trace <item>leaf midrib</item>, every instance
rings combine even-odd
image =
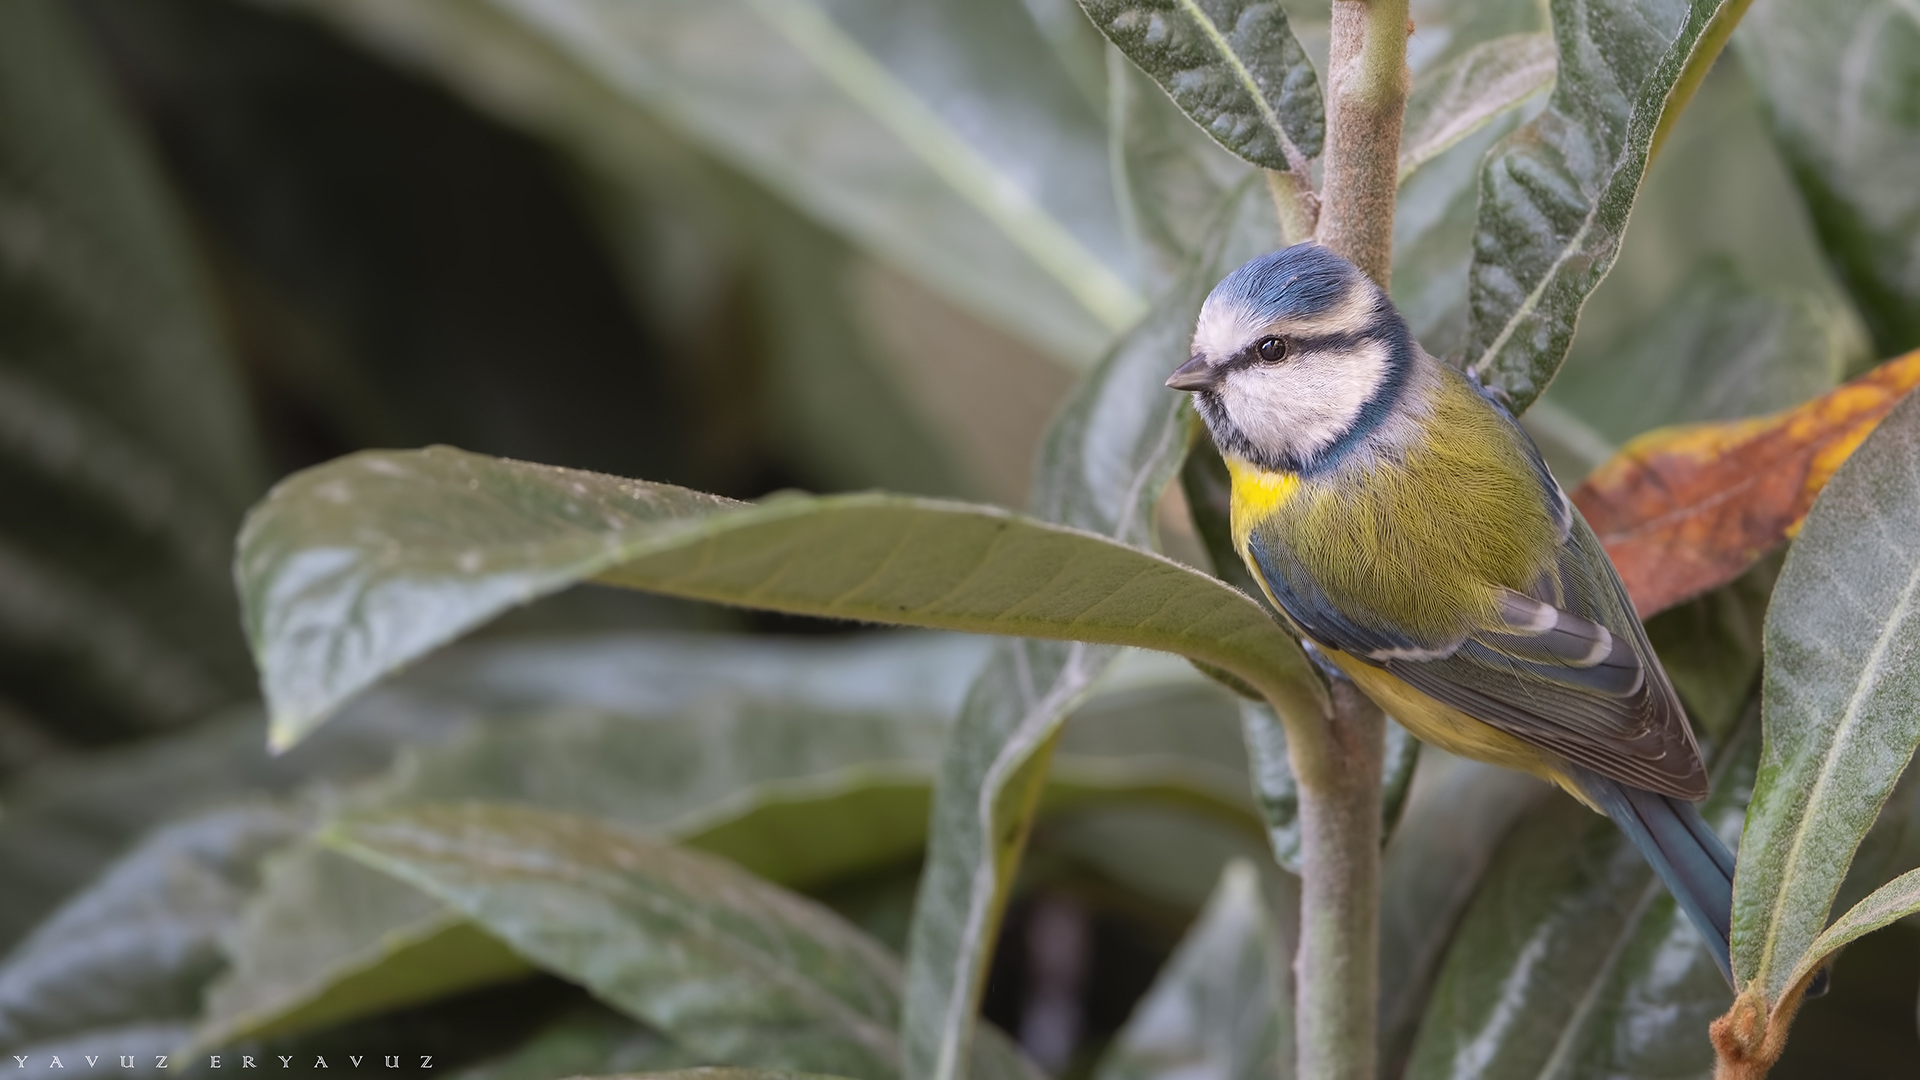
[[[1199,6],[1196,0],[1176,0],[1179,6],[1202,31],[1253,101],[1260,115],[1276,136],[1291,171],[1306,175],[1307,163],[1304,154],[1290,138],[1278,116],[1239,57],[1218,27]]]
[[[634,888],[634,883],[616,872],[615,881],[628,899],[679,924],[684,934],[731,958],[787,991],[804,1012],[836,1024],[854,1036],[857,1042],[887,1059],[898,1059],[900,1047],[892,1029],[861,1014],[853,1003],[841,999],[827,985],[790,970],[778,958],[739,935],[731,933],[704,916],[701,905],[690,896],[682,909],[656,889]],[[385,855],[379,848],[339,833],[335,842],[382,864],[381,869],[408,879],[485,927],[487,923],[449,894],[459,891],[455,886],[445,886],[436,875],[412,869],[413,862]],[[898,971],[874,972],[897,993],[901,987]],[[565,881],[540,874],[537,882],[561,885],[586,885],[587,881]],[[848,942],[858,949],[860,941]],[[595,871],[582,867],[589,876]]]
[[[1808,796],[1800,805],[1811,808],[1820,806],[1822,795],[1832,778],[1838,759],[1837,749],[1850,740],[1859,723],[1866,700],[1881,679],[1884,658],[1890,648],[1893,635],[1906,622],[1916,591],[1920,591],[1920,563],[1917,563],[1881,631],[1848,699],[1848,705]],[[1761,958],[1755,976],[1764,986],[1769,983],[1783,919],[1815,814],[1805,812],[1795,826],[1769,910]]]

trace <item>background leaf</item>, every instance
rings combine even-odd
[[[893,1076],[899,1053],[894,1028],[901,974],[896,962],[881,948],[824,910],[722,863],[590,821],[523,809],[466,804],[360,816],[331,826],[329,842],[454,904],[536,962],[572,976],[686,1044],[722,1060],[816,1069],[838,1068],[843,1076]],[[1003,1048],[997,1058],[982,1054],[982,1065],[991,1070],[1013,1060]],[[556,908],[572,913],[563,924],[553,921]]]
[[[1552,36],[1540,33],[1523,33],[1504,36],[1476,44],[1456,57],[1421,74],[1409,90],[1398,173],[1402,180],[1505,112],[1520,106],[1525,100],[1552,87],[1558,59]]]
[[[1697,932],[1634,847],[1608,819],[1557,795],[1548,807],[1517,826],[1503,844],[1451,944],[1406,1075],[1413,1078],[1561,1078],[1587,1075],[1705,1077],[1711,1074],[1713,1056],[1703,1030],[1732,1001],[1726,983]],[[1751,715],[1741,734],[1715,754],[1713,793],[1704,811],[1723,835],[1735,829],[1751,786],[1758,749],[1758,725]]]
[[[1110,268],[1127,266],[1107,169],[1103,125],[1023,10],[1005,0],[884,7],[788,0],[675,3],[639,9],[587,0],[546,5],[500,0],[483,30],[458,2],[393,7],[347,0],[311,0],[316,10],[373,39],[423,41],[428,62],[470,84],[491,80],[475,63],[532,46],[543,66],[558,51],[570,82],[583,77],[638,114],[655,119],[786,198],[805,212],[947,295],[1073,364],[1084,366],[1145,307],[1132,285]],[[495,45],[483,53],[467,47],[478,32]],[[519,107],[495,88],[486,94],[491,104]],[[944,43],[939,51],[923,48],[930,33]],[[738,63],[712,64],[716,49]]]
[[[1267,898],[1262,894],[1259,875],[1252,863],[1237,861],[1227,866],[1200,916],[1094,1071],[1096,1080],[1161,1080],[1198,1074],[1228,1080],[1269,1080],[1293,1076],[1292,1013],[1289,962]]]
[[[1125,55],[1154,79],[1191,118],[1223,147],[1262,168],[1284,171],[1301,168],[1321,151],[1325,135],[1324,105],[1312,63],[1290,30],[1285,9],[1277,3],[1250,3],[1245,0],[1080,0],[1089,17]]]
[[[460,736],[404,754],[386,780],[352,801],[388,809],[451,800],[510,802],[623,822],[731,860],[763,879],[832,896],[837,885],[915,861],[925,841],[933,775],[948,728],[988,643],[964,636],[883,634],[835,642],[654,635],[471,643],[438,658],[373,699],[402,695],[437,710],[465,711],[474,721]],[[308,1029],[470,990],[524,974],[527,968],[468,922],[413,888],[326,850],[304,845],[273,861],[231,942],[232,970],[210,991],[202,1045]],[[1048,815],[1082,814],[1109,805],[1165,805],[1252,834],[1256,829],[1231,701],[1177,660],[1126,653],[1069,723],[1041,806]],[[1137,862],[1153,848],[1136,837],[1130,846]]]
[[[1920,573],[1909,539],[1916,534],[1915,462],[1920,460],[1920,406],[1910,399],[1896,408],[1837,475],[1810,512],[1777,585],[1766,623],[1765,747],[1736,874],[1733,941],[1735,972],[1743,986],[1757,986],[1777,1002],[1826,920],[1849,861],[1920,742],[1914,655],[1920,629],[1912,604]]]
[[[1553,31],[1559,57],[1557,80],[1545,112],[1501,143],[1484,165],[1471,285],[1472,320],[1465,364],[1485,381],[1509,394],[1516,412],[1524,410],[1547,386],[1565,356],[1581,306],[1611,267],[1658,130],[1691,92],[1669,99],[1689,73],[1702,74],[1725,40],[1706,33],[1716,18],[1738,16],[1718,0],[1567,0],[1553,5]]]
[[[61,4],[35,0],[0,11],[0,307],[9,313],[0,331],[0,470],[11,496],[0,510],[0,678],[6,685],[0,772],[29,745],[95,742],[174,726],[248,696],[250,676],[231,630],[231,589],[225,572],[233,523],[262,481],[262,467],[242,395],[166,187]]]
[[[1531,776],[1464,759],[1427,747],[1411,783],[1402,822],[1384,851],[1382,870],[1380,1016],[1381,1061],[1389,1076],[1403,1073],[1441,968],[1463,913],[1474,897],[1502,843],[1521,816],[1538,808],[1551,789]]]
[[[1573,491],[1574,500],[1608,550],[1643,618],[1737,577],[1765,553],[1795,533],[1834,472],[1920,379],[1920,353],[1887,362],[1843,387],[1792,410],[1766,418],[1664,429],[1638,438]]]
[[[1920,378],[1920,353],[1886,363],[1843,387],[1789,411],[1761,419],[1663,429],[1637,439],[1575,490],[1574,499],[1607,547],[1643,616],[1733,579],[1786,537],[1793,535],[1834,471]]]
[[[1911,108],[1913,88],[1920,74],[1920,18],[1906,5],[1878,0],[1853,0],[1812,9],[1791,3],[1760,0],[1736,36],[1740,54],[1764,94],[1780,150],[1788,160],[1829,260],[1858,305],[1880,356],[1920,347],[1920,284],[1920,195],[1897,179],[1920,168],[1920,121]]]
[[[156,831],[37,928],[0,962],[0,1049],[19,1054],[29,1046],[124,1028],[192,1018],[198,1011],[200,991],[222,964],[220,939],[236,923],[242,901],[257,881],[257,863],[266,852],[289,841],[303,825],[298,815],[262,802],[210,812]]]

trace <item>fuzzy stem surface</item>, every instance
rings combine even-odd
[[[1327,125],[1323,185],[1316,240],[1350,260],[1384,288],[1390,282],[1393,222],[1399,150],[1410,79],[1406,58],[1409,0],[1333,0],[1327,84]]]
[[[1377,1071],[1378,925],[1382,820],[1381,792],[1385,728],[1384,713],[1345,679],[1332,684],[1330,714],[1274,705],[1285,727],[1299,792],[1302,885],[1300,941],[1296,964],[1295,1020],[1298,1076],[1332,1080],[1373,1080]]]

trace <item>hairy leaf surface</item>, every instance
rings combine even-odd
[[[1318,81],[1306,52],[1294,36],[1281,4],[1256,0],[1080,0],[1089,17],[1126,56],[1153,78],[1192,119],[1222,146],[1259,167],[1276,170],[1296,169],[1320,154],[1324,141],[1324,108]]]
[[[1458,928],[1415,1046],[1407,1078],[1568,1080],[1589,1075],[1685,1077],[1710,1075],[1713,1056],[1704,1029],[1732,1001],[1726,982],[1694,927],[1634,847],[1611,821],[1566,798],[1558,798],[1507,837]],[[1752,714],[1740,735],[1714,758],[1714,791],[1703,811],[1724,836],[1737,828],[1758,755],[1758,724]]]
[[[1920,742],[1920,510],[1920,399],[1904,400],[1839,470],[1808,515],[1776,588],[1766,621],[1765,746],[1736,876],[1733,933],[1734,971],[1743,986],[1756,986],[1775,1002],[1811,960],[1811,952],[1855,852]]]
[[[1580,309],[1610,269],[1658,134],[1670,123],[1716,55],[1743,6],[1738,0],[1560,0],[1552,5],[1554,39],[1559,57],[1555,87],[1543,113],[1501,142],[1482,167],[1480,206],[1470,284],[1471,320],[1465,366],[1510,397],[1516,412],[1523,411],[1547,386],[1566,354]]]
[[[892,954],[825,909],[722,862],[605,823],[525,808],[468,803],[352,815],[328,827],[326,842],[449,903],[540,966],[581,982],[604,999],[716,1060],[884,1079],[898,1070],[897,1014],[901,972]],[[989,1039],[981,1075],[1018,1076],[1026,1072],[1009,1043]]]

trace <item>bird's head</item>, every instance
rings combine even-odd
[[[1194,393],[1195,403],[1221,449],[1268,468],[1305,472],[1363,438],[1386,418],[1408,377],[1414,353],[1407,326],[1384,292],[1346,259],[1309,242],[1261,256],[1232,272],[1216,286],[1201,308],[1189,358],[1166,382],[1169,387]]]

